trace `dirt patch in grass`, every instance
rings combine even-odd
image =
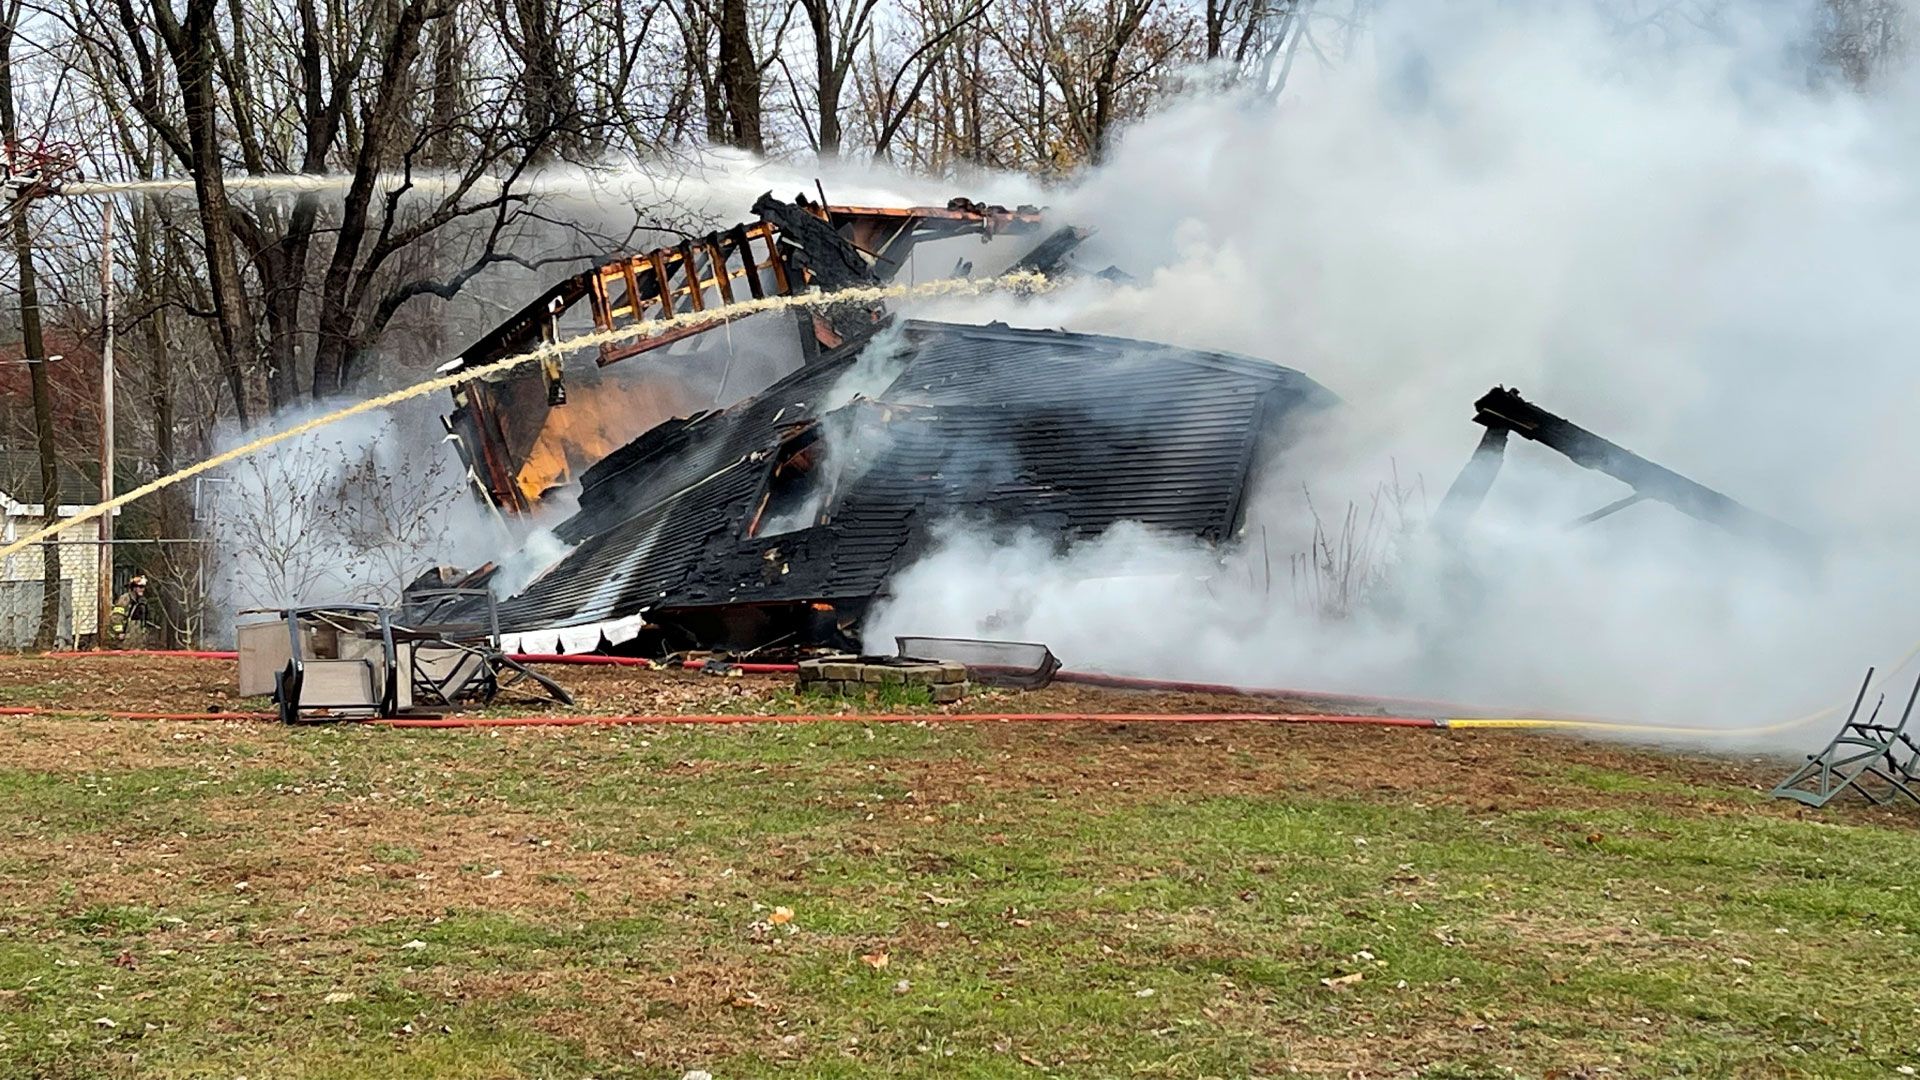
[[[556,1008],[544,1011],[540,1029],[584,1047],[590,1056],[606,1059],[622,1058],[656,1068],[670,1065],[685,1068],[762,1045],[778,1053],[784,1045],[777,1032],[783,1025],[778,990],[746,964],[726,964],[690,957],[652,957],[671,970],[651,972],[597,971],[573,974],[564,990],[550,986],[544,992]]]
[[[1734,758],[1627,747],[1553,734],[1485,730],[1467,731],[1231,723],[1204,726],[1093,723],[1049,725],[1037,732],[1018,725],[985,725],[980,736],[998,764],[986,769],[960,762],[933,762],[917,785],[925,798],[954,797],[1001,783],[1042,787],[1065,797],[1099,801],[1175,794],[1339,796],[1411,804],[1449,805],[1489,814],[1552,808],[1623,808],[1656,806],[1698,813],[1807,817],[1808,809],[1796,803],[1762,798],[1789,766],[1772,756]],[[1820,812],[1828,818],[1920,827],[1914,814],[1845,799]],[[1613,777],[1661,777],[1658,786],[1604,783]]]
[[[270,725],[252,721],[161,722],[52,718],[0,718],[5,731],[6,761],[0,765],[61,771],[75,771],[187,766],[204,761],[210,751],[243,744],[258,764],[286,763],[305,757],[297,744],[273,737]]]
[[[61,875],[17,884],[21,894],[72,910],[115,905],[167,906],[185,890],[205,891],[258,902],[310,906],[309,928],[334,929],[450,909],[477,909],[545,915],[656,899],[684,889],[684,879],[664,858],[576,848],[565,825],[546,816],[489,809],[481,814],[318,804],[290,798],[284,809],[261,805],[259,800],[214,798],[195,803],[195,835],[136,834],[136,823],[79,841],[51,842],[27,834],[16,840],[12,854],[33,862],[63,867]]]
[[[216,712],[251,711],[258,706],[239,695],[234,662],[167,657],[136,657],[116,656],[51,658],[22,655],[0,657],[0,705],[38,705],[53,708],[123,711]]]

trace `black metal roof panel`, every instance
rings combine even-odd
[[[991,525],[1022,525],[1065,538],[1093,536],[1124,520],[1216,541],[1232,533],[1259,442],[1285,430],[1288,413],[1331,405],[1334,395],[1296,371],[1258,360],[1109,337],[914,321],[906,324],[895,376],[873,400],[859,400],[823,416],[816,411],[846,394],[837,384],[861,354],[859,346],[832,353],[733,409],[660,426],[585,474],[580,512],[556,531],[579,546],[501,608],[503,626],[514,631],[592,624],[656,610],[745,603],[861,599],[880,592],[894,569],[925,548],[932,528],[956,517]],[[820,523],[777,535],[748,536],[783,437],[819,421],[824,457],[808,480],[824,485]]]

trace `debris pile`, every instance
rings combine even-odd
[[[448,424],[482,495],[505,514],[534,509],[563,483],[577,484],[578,511],[551,530],[570,550],[499,607],[505,648],[542,653],[617,648],[650,656],[692,649],[857,648],[860,620],[896,570],[922,554],[945,522],[987,529],[1029,529],[1068,544],[1129,520],[1178,536],[1223,542],[1239,529],[1252,468],[1296,432],[1298,418],[1337,400],[1303,374],[1262,360],[1122,339],[1007,327],[896,320],[881,307],[826,302],[798,315],[767,315],[776,328],[744,363],[719,335],[666,335],[604,346],[592,385],[555,365],[462,386]],[[1039,232],[1040,213],[954,200],[943,208],[874,209],[761,198],[757,223],[608,264],[563,282],[465,352],[454,371],[560,335],[559,318],[585,298],[598,328],[725,303],[734,296],[844,288],[891,279],[927,241]],[[1013,262],[1016,268],[1064,276],[1087,230],[1057,227]],[[651,352],[638,380],[612,381],[608,366]],[[718,407],[682,407],[703,394]]]
[[[830,410],[835,385],[853,369],[873,340],[841,347],[736,407],[668,421],[610,455],[583,475],[578,512],[553,530],[573,551],[500,607],[508,647],[532,652],[585,651],[650,635],[642,649],[750,649],[781,641],[853,646],[860,618],[894,572],[927,550],[939,525],[960,519],[981,528],[1027,528],[1065,543],[1096,536],[1124,520],[1219,543],[1239,528],[1253,464],[1287,439],[1299,415],[1331,405],[1334,396],[1302,374],[1262,361],[1086,335],[911,321],[903,325],[894,375],[879,391]]]
[[[719,323],[701,324],[599,345],[594,369],[567,371],[558,357],[496,377],[472,380],[457,390],[447,426],[485,498],[509,514],[527,512],[609,452],[665,421],[698,409],[703,402],[731,403],[769,385],[828,350],[871,334],[886,313],[875,306],[841,304],[784,314],[745,363],[729,345],[739,327],[713,334]],[[1040,229],[1040,212],[1030,206],[1012,210],[956,198],[943,207],[874,208],[826,205],[801,196],[789,204],[766,195],[754,205],[759,221],[612,261],[559,282],[474,343],[443,370],[474,368],[589,330],[611,334],[663,316],[717,308],[735,301],[886,283],[908,267],[920,245],[958,238],[1029,234]],[[1019,262],[1020,269],[1059,274],[1087,230],[1059,229]],[[609,367],[657,351],[654,365]]]
[[[651,657],[692,650],[858,649],[864,615],[886,594],[892,576],[928,552],[944,529],[965,528],[1002,536],[1023,529],[1065,547],[1131,521],[1172,538],[1224,545],[1241,530],[1256,463],[1277,459],[1336,396],[1302,373],[1264,360],[1118,338],[1005,326],[898,320],[879,303],[833,302],[833,291],[892,280],[928,242],[1041,233],[1041,212],[952,200],[946,207],[868,208],[761,198],[756,222],[609,263],[562,282],[475,344],[448,369],[455,372],[563,335],[561,321],[584,299],[599,331],[765,295],[821,291],[820,303],[741,323],[716,336],[708,326],[604,342],[590,372],[563,371],[558,361],[461,385],[447,423],[481,496],[504,514],[525,514],[567,489],[578,508],[550,531],[567,550],[499,606],[502,648],[534,654],[618,649]],[[1807,536],[1496,386],[1475,404],[1485,436],[1438,509],[1435,532],[1455,537],[1487,496],[1512,433],[1628,484],[1630,494],[1573,522],[1581,526],[1646,500],[1662,502],[1733,533],[1806,553]],[[1056,227],[1010,265],[1056,276],[1069,274],[1087,230]]]

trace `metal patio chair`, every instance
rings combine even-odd
[[[412,643],[409,671],[415,698],[422,701],[450,706],[460,702],[491,703],[498,695],[527,682],[537,686],[545,696],[563,705],[574,705],[574,698],[559,684],[501,650],[497,601],[491,590],[483,588],[435,588],[408,591],[402,599],[400,624],[395,630],[400,639]]]
[[[1906,730],[1920,692],[1919,678],[1898,721],[1883,722],[1878,719],[1886,698],[1882,695],[1867,718],[1857,716],[1875,674],[1870,667],[1843,725],[1826,746],[1772,790],[1772,796],[1796,800],[1816,808],[1823,807],[1849,788],[1876,804],[1900,794],[1920,805],[1920,746]]]

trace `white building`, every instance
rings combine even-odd
[[[97,631],[98,532],[92,525],[82,525],[59,538],[62,608],[59,643],[70,644]],[[43,550],[37,545],[0,559],[0,649],[31,646],[39,625],[45,568]],[[43,525],[43,506],[38,500],[38,455],[0,453],[0,543],[9,543],[38,530]],[[72,517],[97,501],[97,489],[87,478],[63,466],[59,478],[59,517]]]

